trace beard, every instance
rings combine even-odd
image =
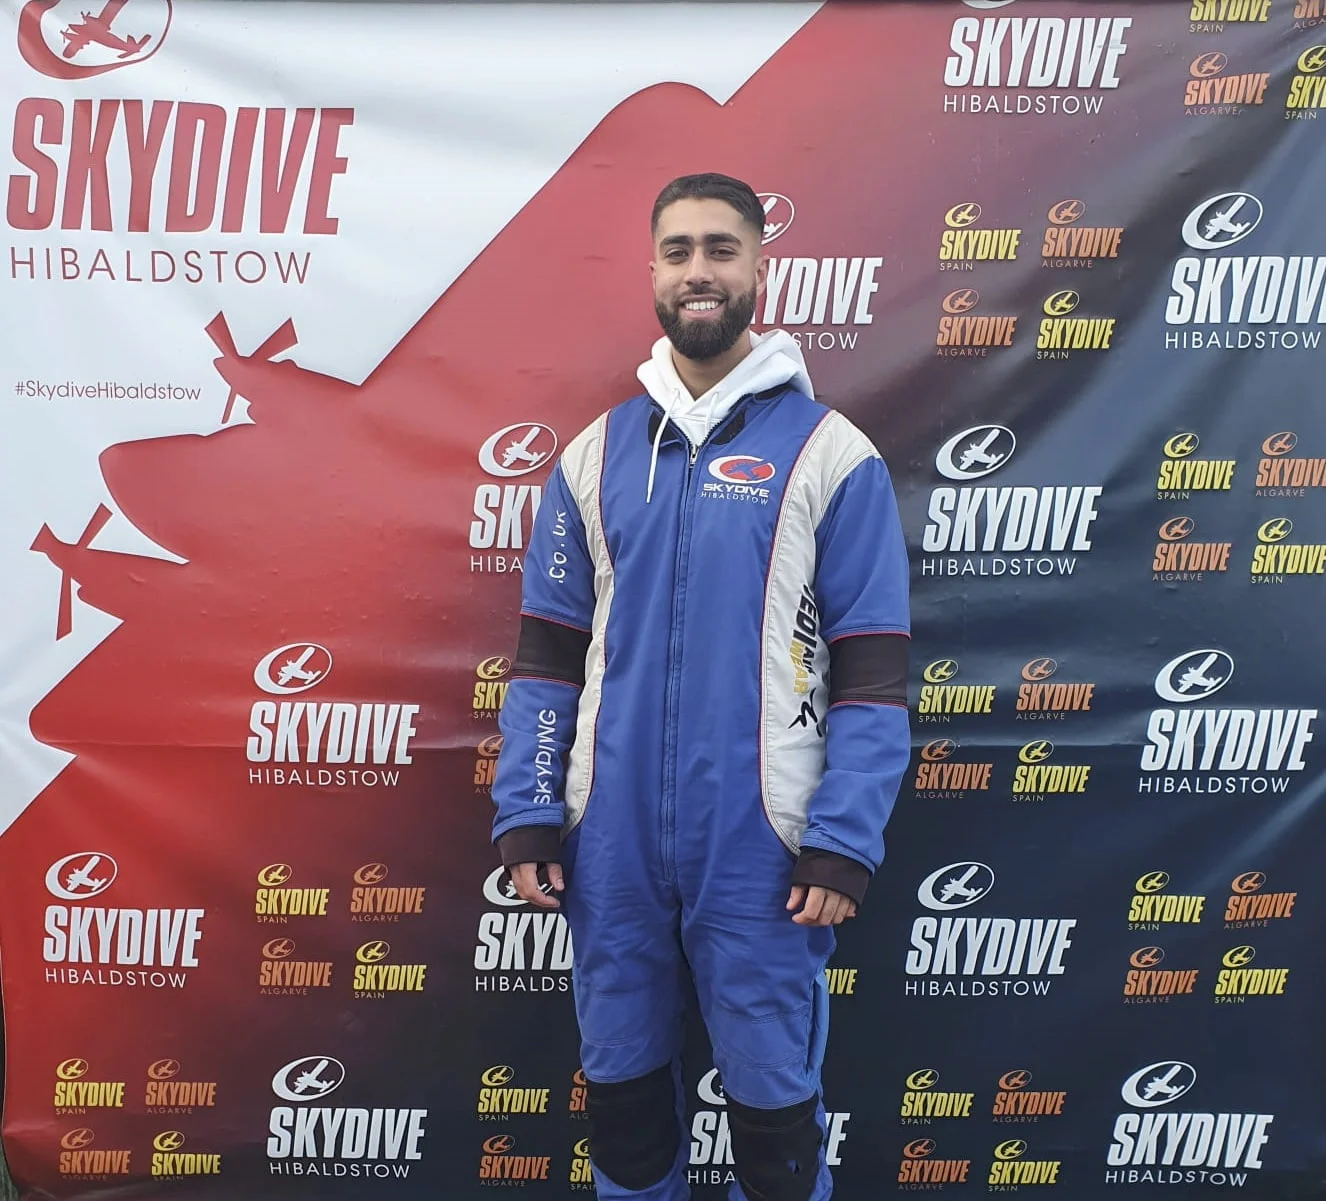
[[[688,297],[683,297],[673,306],[655,298],[655,312],[663,331],[679,354],[692,361],[703,361],[717,357],[731,348],[753,320],[756,302],[756,292],[753,287],[749,292],[736,297],[729,295],[725,298],[722,314],[718,320],[699,322],[688,320],[682,315],[681,306]]]

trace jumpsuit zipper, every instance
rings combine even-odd
[[[661,842],[660,849],[664,878],[675,883],[675,858],[673,842],[675,829],[676,759],[677,740],[675,715],[679,685],[679,650],[684,610],[685,572],[688,557],[691,508],[690,495],[692,472],[700,451],[700,446],[692,446],[687,438],[688,457],[680,499],[679,529],[674,571],[674,589],[666,676],[667,684],[664,720],[664,773],[661,810]]]
[[[689,557],[690,522],[693,506],[691,494],[693,470],[701,452],[714,436],[728,425],[745,406],[743,400],[696,446],[686,440],[689,450],[681,496],[681,506],[675,565],[675,581],[672,610],[672,620],[666,669],[667,689],[665,697],[664,729],[665,733],[660,855],[665,879],[675,884],[675,817],[677,782],[677,738],[676,721],[680,680],[680,647],[683,632],[686,574]]]

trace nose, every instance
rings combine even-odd
[[[686,266],[685,281],[688,287],[694,291],[698,291],[713,281],[714,275],[711,264],[702,247],[697,247],[693,252]]]

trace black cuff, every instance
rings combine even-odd
[[[792,883],[812,887],[819,886],[845,895],[858,904],[862,904],[871,875],[867,868],[855,860],[835,852],[809,846],[801,850],[792,874]]]
[[[520,863],[560,863],[561,835],[559,827],[547,825],[528,825],[513,828],[499,837],[496,842],[504,867],[509,868]]]
[[[910,642],[907,636],[895,633],[844,636],[830,644],[830,705],[855,702],[891,704],[905,708],[907,704],[907,677]]]
[[[519,641],[513,675],[547,679],[566,683],[578,688],[584,687],[586,657],[591,641],[591,633],[528,614],[522,614]]]

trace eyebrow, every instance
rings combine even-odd
[[[740,238],[733,234],[720,232],[705,234],[701,240],[707,245],[729,244],[740,245]],[[664,248],[675,246],[688,247],[694,242],[690,235],[680,234],[666,236],[659,245]]]

